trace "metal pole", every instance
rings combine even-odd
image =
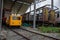
[[[1,0],[0,1],[0,35],[1,33]],[[1,37],[0,36],[0,38],[1,38]]]
[[[1,31],[2,23],[2,19],[3,7],[3,0],[0,0],[0,33]]]
[[[31,5],[30,3],[30,8],[29,17],[29,21],[30,21],[30,17],[31,9]],[[28,23],[30,24],[30,22]]]
[[[30,14],[31,12],[31,3],[30,5]]]
[[[42,28],[44,25],[44,10],[43,9],[45,8],[42,8],[42,12],[43,10],[42,15],[42,19],[43,17],[42,22]]]
[[[33,24],[33,28],[36,28],[36,0],[34,0],[34,17]]]
[[[54,5],[53,4],[53,0],[51,0],[51,6],[52,10]]]
[[[0,0],[0,35],[1,35],[2,25],[2,19],[3,7],[3,0]],[[1,39],[1,36],[0,37]]]

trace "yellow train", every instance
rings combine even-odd
[[[15,14],[11,14],[8,18],[7,16],[6,23],[7,25],[12,26],[21,26],[22,24],[22,16],[18,14],[19,15]]]

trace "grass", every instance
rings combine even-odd
[[[60,28],[56,27],[38,27],[39,31],[43,32],[44,33],[60,33]]]

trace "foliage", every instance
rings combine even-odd
[[[60,32],[60,28],[56,27],[42,27],[44,26],[38,28],[41,32],[46,33],[59,33]]]

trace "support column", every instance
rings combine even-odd
[[[52,7],[52,10],[54,5],[52,4],[54,4],[53,1],[54,0],[51,0],[51,9]]]
[[[3,0],[0,0],[0,38],[1,40],[1,36],[2,24],[2,18],[3,6]]]
[[[36,28],[36,0],[34,0],[34,17],[33,24],[33,28]]]
[[[29,12],[28,14],[28,24],[29,22]]]
[[[3,0],[0,0],[0,33],[1,31],[2,23],[2,19],[3,7]]]
[[[29,18],[29,23],[31,23],[30,20],[31,9],[31,5],[30,3],[30,7]]]

